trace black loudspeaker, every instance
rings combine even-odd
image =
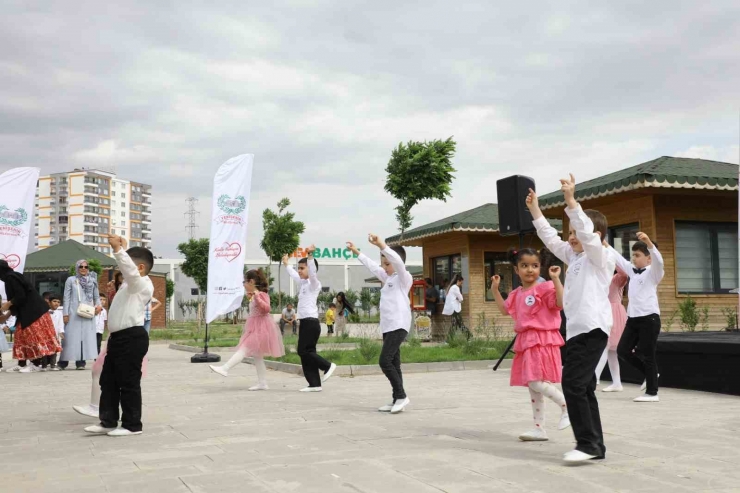
[[[535,231],[532,215],[527,208],[525,201],[530,189],[536,190],[534,179],[525,176],[515,175],[497,181],[498,210],[499,220],[499,233],[503,236],[515,235],[523,233],[527,233]]]

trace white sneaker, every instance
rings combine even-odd
[[[250,391],[254,391],[269,390],[269,388],[267,384],[258,384],[254,386],[253,386],[248,389]]]
[[[138,431],[134,432],[124,428],[117,428],[113,430],[108,432],[107,435],[113,437],[122,437],[129,436],[138,435],[142,434],[142,431]]]
[[[651,395],[645,394],[643,395],[638,397],[633,400],[633,402],[659,402],[660,400],[658,395]]]
[[[519,435],[519,440],[524,441],[548,441],[549,439],[545,430],[538,428],[530,431]]]
[[[566,462],[584,462],[593,459],[597,457],[577,450],[573,450],[564,454],[563,459]]]
[[[326,382],[333,374],[337,367],[337,365],[333,363],[331,363],[331,365],[329,369],[325,374],[323,378],[322,382]]]
[[[400,400],[395,401],[393,406],[391,410],[391,414],[396,414],[402,412],[406,406],[410,403],[410,399],[406,398],[405,399],[398,401]]]
[[[84,431],[91,434],[102,435],[107,434],[115,430],[117,428],[106,428],[100,425],[93,425],[85,428]]]
[[[378,411],[381,412],[391,412],[394,404],[393,403],[391,404],[385,405],[378,408]]]
[[[602,390],[602,392],[622,392],[623,390],[623,386],[621,385],[616,385],[612,384]]]
[[[561,414],[561,418],[558,425],[558,430],[564,430],[571,426],[571,423],[569,417],[569,413],[565,412]]]
[[[223,376],[223,377],[227,377],[228,375],[228,371],[224,369],[221,366],[209,365],[210,369],[214,372]]]
[[[99,413],[98,406],[94,406],[89,404],[85,406],[73,406],[73,410],[78,413],[82,415],[95,418],[99,418]]]
[[[322,387],[307,387],[299,390],[301,391],[299,392],[320,392],[322,391]]]
[[[27,365],[26,367],[22,367],[17,371],[20,373],[31,373],[36,371],[33,365]]]
[[[18,365],[17,365],[5,370],[5,371],[9,373],[12,372],[19,372],[25,367],[22,367]]]
[[[50,367],[49,371],[60,371],[61,369],[57,366],[52,366],[54,367]]]

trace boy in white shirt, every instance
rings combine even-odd
[[[307,258],[302,258],[298,263],[298,272],[289,263],[289,256],[283,256],[283,262],[290,277],[298,284],[299,288],[297,315],[300,325],[297,347],[297,353],[300,357],[304,375],[308,383],[308,387],[303,388],[300,392],[322,392],[322,383],[327,381],[336,369],[336,365],[326,360],[317,353],[316,348],[321,332],[321,327],[318,317],[317,299],[322,287],[317,277],[318,263],[313,256],[316,247],[312,244],[307,250]],[[320,376],[319,370],[324,372],[323,381]]]
[[[61,298],[57,295],[50,295],[48,301],[50,308],[50,314],[54,325],[57,338],[60,343],[60,345],[64,338],[64,315],[63,308],[61,305]],[[49,369],[52,371],[59,371],[60,369],[57,365],[58,354],[48,356]]]
[[[94,434],[106,434],[110,436],[125,436],[142,434],[141,410],[142,406],[141,389],[142,363],[149,347],[149,336],[144,328],[145,306],[153,296],[154,288],[148,274],[154,263],[151,251],[142,247],[134,247],[126,250],[126,240],[117,235],[108,235],[113,254],[125,281],[117,293],[112,304],[108,319],[109,338],[107,344],[107,351],[100,380],[101,393],[99,410],[100,424],[85,428],[86,432]],[[122,411],[121,427],[117,428],[119,417],[119,404]]]
[[[606,458],[598,403],[595,394],[596,382],[595,369],[607,343],[612,324],[612,314],[608,294],[615,266],[613,256],[606,245],[607,222],[604,215],[594,210],[583,211],[575,198],[575,181],[571,173],[570,179],[560,180],[567,207],[566,212],[570,220],[569,238],[567,242],[561,240],[557,232],[547,221],[540,210],[535,192],[531,188],[526,203],[533,217],[538,236],[551,252],[568,266],[564,291],[563,303],[567,322],[566,346],[567,356],[563,370],[562,386],[572,426],[577,443],[575,450],[566,453],[563,458],[567,463]]]
[[[620,360],[634,367],[644,375],[646,380],[646,393],[634,399],[634,402],[659,402],[658,391],[658,373],[656,359],[657,342],[661,328],[660,310],[658,299],[657,288],[664,275],[664,261],[656,245],[644,232],[637,232],[638,241],[632,247],[632,264],[615,250],[611,249],[617,264],[630,278],[628,294],[629,300],[627,311],[628,319],[617,349]],[[632,352],[639,348],[642,359]]]
[[[407,337],[412,322],[409,295],[414,279],[405,267],[406,252],[402,247],[389,248],[377,235],[370,234],[368,238],[369,242],[381,249],[382,265],[378,264],[359,251],[353,243],[348,242],[347,246],[358,258],[382,283],[380,302],[380,328],[383,335],[383,344],[379,360],[379,365],[391,384],[393,391],[391,404],[380,407],[379,412],[400,413],[410,402],[404,390],[401,367],[400,346]]]
[[[104,334],[107,323],[108,317],[106,307],[107,309],[107,296],[101,293],[99,296],[100,300],[101,310],[99,314],[95,316],[97,345],[98,355],[100,355],[102,342],[102,338]]]

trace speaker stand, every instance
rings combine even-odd
[[[497,370],[507,355],[512,349],[516,339],[516,333],[514,337],[493,368],[493,371],[497,371]],[[524,243],[524,235],[523,231],[518,233],[519,239],[519,249],[522,250]]]

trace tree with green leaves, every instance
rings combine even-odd
[[[396,215],[401,233],[401,239],[406,230],[411,227],[412,222],[411,209],[422,200],[435,199],[444,201],[451,196],[451,184],[454,177],[452,173],[456,171],[453,167],[451,162],[456,150],[456,143],[451,137],[445,140],[434,140],[430,142],[416,142],[410,141],[406,144],[400,143],[397,148],[393,150],[391,158],[386,168],[387,176],[385,191],[402,203],[396,209]]]
[[[166,294],[165,309],[165,313],[166,325],[167,325],[171,302],[175,292],[175,282],[170,279],[166,279]]]
[[[208,265],[210,249],[210,243],[209,239],[191,239],[186,243],[179,244],[177,248],[180,253],[185,257],[185,261],[179,266],[182,273],[194,280],[201,293],[207,292],[208,276]],[[199,309],[198,319],[199,325],[203,314],[202,303],[199,297],[199,304],[201,304],[201,309]]]
[[[260,246],[271,261],[278,263],[278,279],[279,283],[278,292],[281,293],[280,269],[281,261],[284,256],[292,253],[298,248],[300,240],[300,236],[305,230],[305,223],[295,220],[295,214],[286,210],[290,204],[289,198],[283,198],[277,203],[278,211],[276,212],[266,208],[263,212],[263,222],[264,236],[260,243]],[[282,301],[280,296],[279,307],[282,308]]]
[[[360,295],[360,301],[362,310],[366,313],[364,314],[369,317],[372,306],[372,292],[367,288],[362,288]]]

